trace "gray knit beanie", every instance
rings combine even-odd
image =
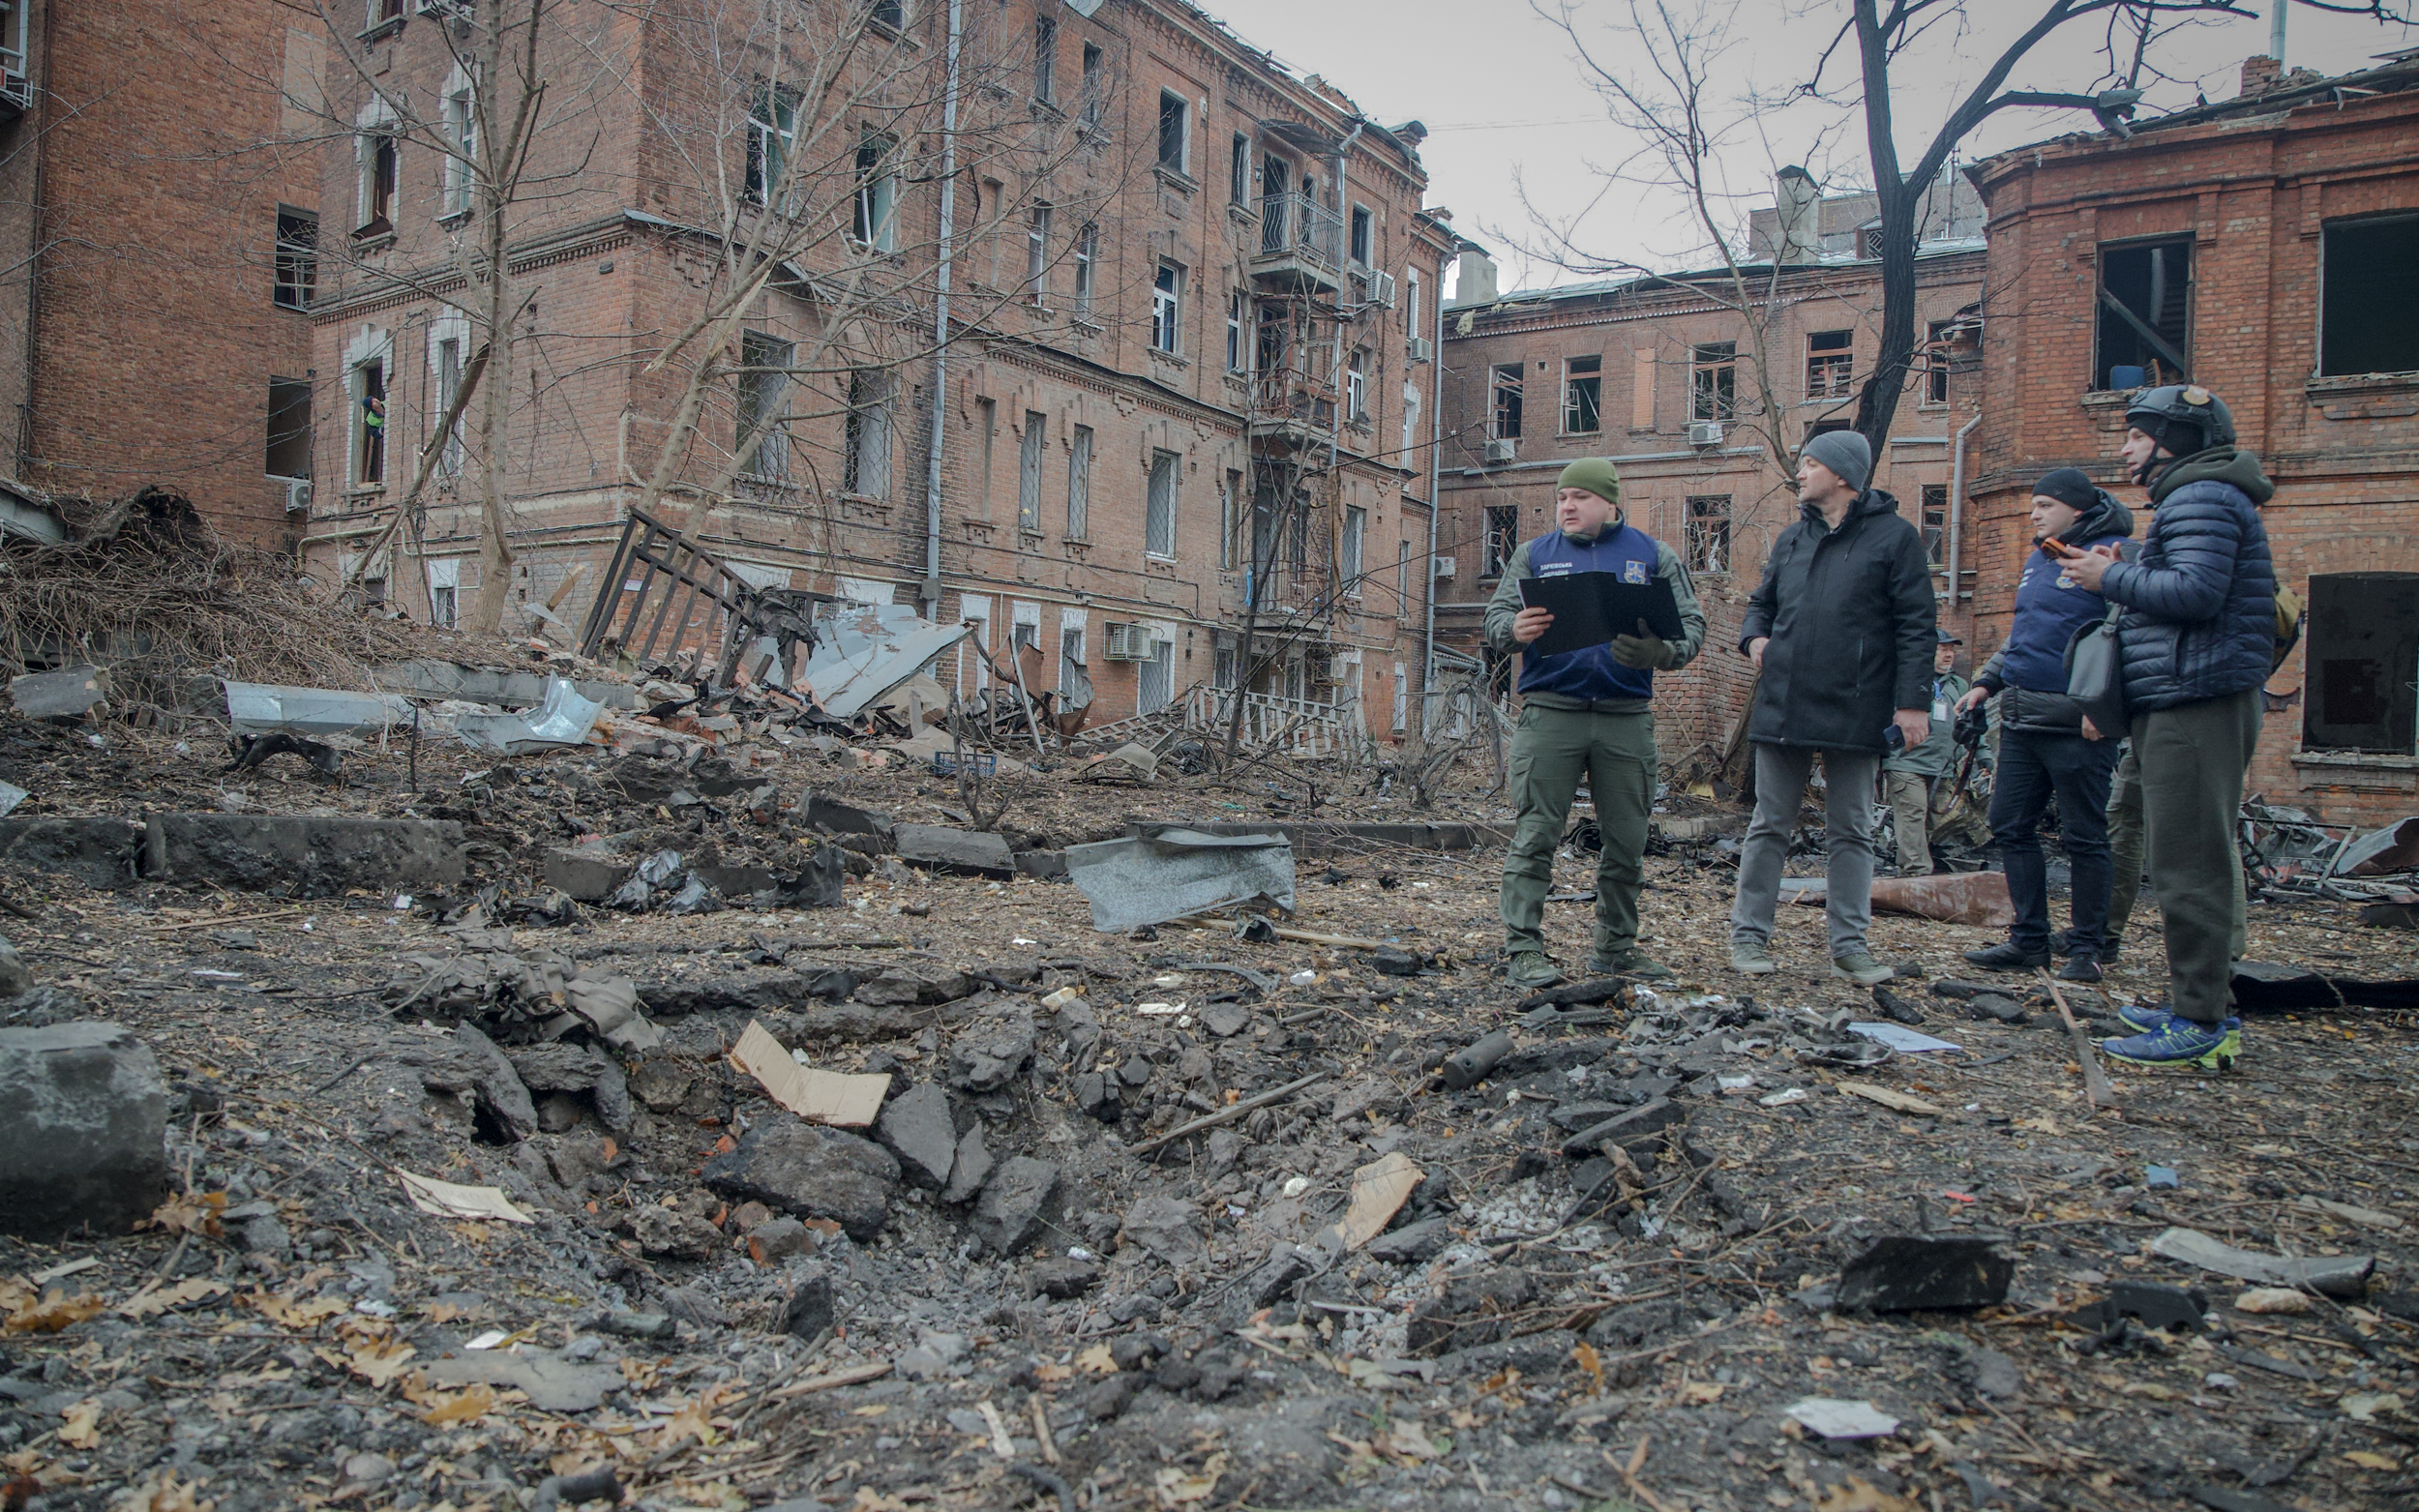
[[[1818,434],[1807,442],[1801,456],[1819,462],[1838,476],[1852,489],[1861,492],[1867,487],[1871,473],[1872,456],[1869,444],[1862,434],[1853,430],[1835,430]]]

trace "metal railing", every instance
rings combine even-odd
[[[1277,748],[1296,756],[1324,756],[1346,753],[1365,737],[1359,700],[1330,703],[1244,691],[1242,697],[1242,743],[1252,749]],[[1237,690],[1195,687],[1187,696],[1200,701],[1199,721],[1214,731],[1223,731],[1232,714]]]
[[[1294,255],[1334,271],[1341,268],[1342,222],[1336,212],[1299,193],[1263,196],[1260,201],[1262,257]]]

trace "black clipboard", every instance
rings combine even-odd
[[[1524,608],[1544,608],[1554,614],[1554,622],[1542,637],[1523,649],[1530,655],[1559,655],[1606,643],[1618,636],[1634,636],[1642,619],[1653,636],[1669,641],[1686,637],[1671,581],[1658,576],[1642,584],[1626,582],[1613,572],[1592,572],[1518,579]]]

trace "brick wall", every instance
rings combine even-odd
[[[2419,211],[2419,95],[2391,89],[2382,95],[2262,104],[2260,114],[2189,118],[2141,132],[2131,143],[2078,135],[2004,155],[1973,170],[1991,213],[1981,464],[1975,487],[1974,618],[1986,643],[2002,637],[2029,529],[2024,518],[2032,481],[2053,466],[2079,465],[2138,511],[2137,537],[2150,528],[2142,492],[2119,476],[2124,396],[2092,392],[2099,255],[2105,245],[2146,236],[2189,237],[2193,251],[2191,375],[2228,402],[2244,446],[2259,454],[2280,493],[2263,513],[2280,579],[2308,600],[2314,575],[2419,573],[2419,388],[2404,374],[2317,376],[2326,227],[2392,212]],[[2307,638],[2267,684],[2271,702],[2250,788],[2342,822],[2375,823],[2419,808],[2419,777],[2409,752],[2365,755],[2304,749],[2312,648]]]

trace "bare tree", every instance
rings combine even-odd
[[[1894,111],[1893,68],[1934,28],[1967,26],[1967,0],[1852,0],[1852,15],[1819,58],[1801,94],[1822,95],[1826,70],[1843,43],[1853,40],[1867,151],[1880,223],[1883,309],[1878,354],[1859,398],[1856,428],[1879,453],[1915,362],[1916,257],[1923,196],[1959,142],[1998,111],[2016,107],[2088,111],[2109,132],[2126,134],[2154,31],[2161,19],[2255,15],[2257,12],[2233,0],[2048,0],[1960,98],[1911,164],[1902,168]],[[2062,93],[2009,89],[2006,82],[2016,67],[2054,33],[2097,15],[2107,25],[2106,66],[2094,91]],[[2367,3],[2294,0],[2313,9],[2408,24],[2413,15],[2410,6],[2372,0]],[[2130,66],[2117,39],[2131,35]]]

